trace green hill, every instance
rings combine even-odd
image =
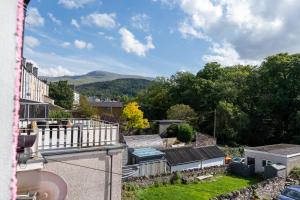
[[[83,94],[87,96],[96,96],[100,98],[100,99],[111,98],[117,98],[121,96],[124,96],[135,97],[139,91],[146,88],[149,85],[150,81],[145,79],[128,78],[126,79],[118,79],[110,81],[98,82],[80,85],[76,87],[76,90]]]
[[[93,71],[83,75],[68,76],[52,77],[46,77],[41,76],[42,79],[45,79],[51,82],[62,80],[68,80],[69,84],[78,85],[86,84],[91,83],[107,81],[110,81],[118,79],[142,79],[151,80],[154,78],[140,76],[136,75],[127,75],[114,73],[110,72],[102,71]]]

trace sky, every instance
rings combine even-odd
[[[31,0],[26,15],[24,45],[24,57],[33,62],[39,67],[39,74],[50,76],[77,75],[99,70],[123,74],[133,74],[151,77],[162,76],[169,76],[178,71],[189,71],[196,74],[208,62],[218,62],[225,66],[240,64],[247,64],[258,65],[268,56],[281,52],[300,53],[300,0],[294,0],[142,0]]]

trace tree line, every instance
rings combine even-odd
[[[196,74],[188,72],[178,72],[169,78],[159,77],[152,81],[148,88],[139,93],[137,100],[143,110],[146,117],[152,120],[157,119],[166,119],[170,108],[175,105],[180,104],[188,105],[196,112],[197,118],[194,126],[198,131],[213,135],[215,111],[216,113],[216,134],[219,143],[224,143],[252,145],[260,145],[287,142],[300,144],[300,54],[295,54],[291,55],[284,53],[267,57],[260,66],[243,65],[229,66],[222,66],[217,62],[208,63]]]

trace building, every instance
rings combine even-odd
[[[73,100],[73,106],[75,107],[79,105],[80,103],[80,94],[74,90],[73,95],[74,95]]]
[[[89,97],[89,100],[92,106],[98,109],[99,113],[100,113],[100,117],[102,120],[113,121],[117,122],[121,120],[120,119],[122,115],[123,103],[118,101],[108,101],[92,100],[91,101]]]
[[[79,199],[116,200],[121,200],[122,155],[124,145],[119,143],[119,125],[115,124],[87,119],[69,119],[72,125],[70,126],[57,126],[57,121],[47,120],[47,126],[41,126],[37,129],[20,129],[18,148],[17,183],[17,193],[19,197],[24,197],[34,196],[38,195],[38,199],[73,200]]]
[[[188,147],[174,148],[162,150],[165,154],[167,161],[168,166],[168,170],[172,172],[176,171],[180,171],[198,168],[199,169],[200,169],[213,166],[220,166],[225,164],[225,155],[223,151],[222,151],[216,146],[198,147],[200,148],[188,146],[190,147]]]
[[[286,174],[290,174],[288,173],[295,167],[300,167],[300,145],[288,144],[273,144],[275,145],[270,145],[254,147],[246,147],[244,151],[245,153],[245,160],[248,166],[249,165],[254,165],[255,167],[255,171],[256,173],[260,173],[264,172],[266,166],[274,164],[280,165],[284,165],[286,168]]]
[[[34,102],[45,103],[50,103],[49,100],[49,87],[45,80],[41,80],[38,76],[38,68],[33,63],[28,61],[27,62],[25,58],[22,60],[21,71],[21,80],[20,95],[20,99]]]

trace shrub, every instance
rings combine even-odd
[[[195,132],[193,128],[188,124],[182,124],[178,125],[178,132],[177,136],[178,140],[180,140],[182,142],[191,142],[195,137]]]
[[[171,184],[180,184],[182,179],[182,176],[180,172],[176,171],[173,175],[171,179]]]
[[[178,133],[178,125],[177,124],[174,124],[170,125],[167,129],[167,137],[177,137]]]
[[[71,118],[72,116],[73,115],[69,112],[61,110],[53,110],[49,112],[49,118],[54,118],[58,119],[67,118]]]
[[[300,179],[300,168],[299,167],[295,167],[295,169],[294,167],[290,173],[290,175],[292,178],[299,179]]]

